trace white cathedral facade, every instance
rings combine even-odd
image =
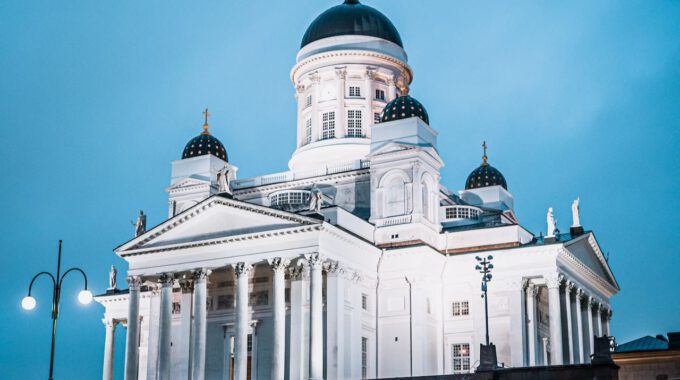
[[[125,379],[223,379],[352,379],[402,377],[473,372],[480,361],[480,345],[485,343],[485,314],[476,257],[493,256],[493,278],[488,287],[488,320],[490,337],[497,349],[498,362],[509,367],[587,363],[593,350],[593,336],[609,335],[610,298],[620,290],[595,237],[579,225],[577,203],[571,233],[559,234],[548,216],[548,237],[538,236],[523,228],[514,213],[513,197],[502,174],[487,162],[486,151],[481,165],[470,174],[462,190],[452,192],[441,183],[436,124],[431,125],[425,107],[407,93],[413,74],[398,31],[382,13],[356,0],[347,0],[321,14],[308,28],[291,74],[297,102],[297,142],[286,172],[239,180],[223,144],[208,131],[207,111],[204,132],[187,143],[180,160],[172,161],[168,219],[115,249],[116,254],[128,262],[127,290],[112,289],[95,299],[105,307],[106,338],[103,379],[113,379],[115,327],[126,326]]]

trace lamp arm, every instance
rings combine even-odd
[[[89,289],[88,288],[88,282],[87,277],[83,270],[79,268],[75,267],[70,269],[63,273],[63,274],[59,280],[59,287],[60,289],[63,282],[63,281],[67,274],[73,271],[77,271],[81,273],[84,279],[85,285],[85,290]]]
[[[29,287],[28,296],[31,296],[32,288],[33,285],[36,279],[42,275],[46,275],[50,277],[53,283],[53,287],[57,287],[57,283],[54,277],[51,273],[43,271],[35,275],[31,281]]]

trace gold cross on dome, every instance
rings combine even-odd
[[[483,158],[483,165],[486,165],[487,163],[487,145],[485,141],[484,140],[482,145],[484,153]]]
[[[208,133],[208,118],[211,116],[208,112],[208,108],[204,108],[206,109],[202,112],[204,116],[204,126],[203,124],[204,133]]]

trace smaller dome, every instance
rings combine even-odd
[[[503,175],[500,171],[488,164],[486,152],[487,147],[485,141],[482,146],[484,147],[483,163],[477,168],[471,172],[466,181],[465,190],[494,186],[501,186],[507,191],[507,183]]]
[[[386,105],[381,116],[381,122],[387,122],[414,117],[418,117],[429,125],[429,118],[425,107],[418,101],[414,98],[408,95],[404,95],[398,97]]]
[[[208,124],[207,119],[209,115],[206,108],[204,112],[205,118],[205,122],[203,126],[204,131],[199,135],[191,139],[186,145],[182,155],[182,159],[186,159],[210,154],[223,160],[228,162],[228,157],[227,152],[223,144],[215,137],[211,135],[208,129]]]

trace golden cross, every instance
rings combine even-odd
[[[205,120],[204,125],[208,125],[208,119],[211,115],[208,112],[208,108],[207,108],[202,112],[205,118]]]
[[[488,160],[487,153],[487,146],[485,141],[484,140],[482,146],[484,151],[483,160],[483,165],[487,165],[487,158]]]

